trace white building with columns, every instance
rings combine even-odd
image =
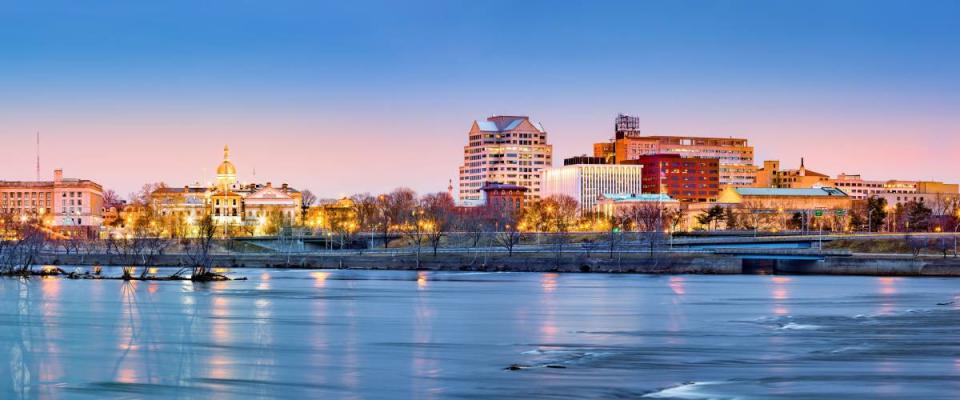
[[[591,211],[595,210],[599,198],[604,194],[610,193],[627,194],[640,194],[642,190],[642,165],[618,164],[574,164],[545,170],[542,186],[542,197],[547,197],[553,195],[567,195],[576,199],[580,205],[580,212]]]

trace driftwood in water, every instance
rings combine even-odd
[[[134,276],[129,270],[125,270],[123,275],[118,277],[113,277],[103,276],[98,273],[92,273],[88,271],[83,273],[75,272],[67,272],[57,266],[56,268],[45,268],[38,271],[32,270],[0,271],[0,277],[53,277],[62,276],[68,279],[87,279],[110,280],[141,281],[187,281],[202,282],[219,281],[246,280],[246,277],[232,278],[222,274],[207,272],[206,274],[197,276],[185,276],[178,273],[168,276],[152,276],[142,274],[138,276]]]

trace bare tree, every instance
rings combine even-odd
[[[459,228],[465,235],[471,247],[475,248],[479,246],[492,224],[493,217],[487,213],[487,208],[479,208],[466,213],[459,218]],[[514,215],[516,212],[511,208],[510,210]],[[517,221],[510,222],[515,225]]]
[[[156,182],[154,183],[150,183],[144,184],[138,192],[133,192],[128,196],[131,204],[145,206],[151,203],[151,200],[155,191],[168,186],[162,182]]]
[[[411,219],[412,214],[417,205],[417,198],[416,194],[413,190],[406,188],[397,188],[393,192],[384,195],[378,196],[379,220],[380,230],[383,236],[384,244],[384,248],[387,248],[389,240],[389,232],[398,230]]]
[[[341,249],[345,248],[346,242],[352,242],[354,234],[359,231],[359,226],[356,221],[354,211],[352,208],[343,212],[332,212],[327,214],[327,224],[331,232],[337,235],[339,242],[339,248]]]
[[[512,208],[508,208],[495,215],[495,227],[496,231],[494,235],[494,241],[500,246],[508,251],[508,256],[512,256],[514,248],[522,239],[522,233],[518,226],[519,224],[518,212]]]
[[[424,222],[426,230],[427,238],[433,250],[433,256],[437,255],[438,249],[442,240],[453,226],[455,221],[455,204],[453,199],[448,192],[439,192],[436,193],[424,195],[420,202],[425,218]]]
[[[615,252],[619,255],[619,248],[623,241],[623,228],[625,224],[625,220],[623,216],[615,215],[610,218],[610,228],[607,233],[607,239],[609,247],[609,258],[613,259]]]
[[[30,268],[37,263],[39,255],[47,244],[47,234],[34,221],[11,219],[5,219],[3,240],[4,244],[0,249],[3,261],[2,272],[11,275],[26,275],[30,273]]]
[[[623,210],[622,216],[631,222],[637,235],[644,235],[649,247],[649,254],[652,256],[657,245],[658,241],[661,237],[661,231],[663,228],[663,217],[664,209],[660,204],[653,202],[647,202],[640,204],[635,204]]]
[[[186,248],[186,252],[192,273],[191,274],[191,280],[199,281],[210,280],[213,276],[211,272],[212,264],[212,260],[211,253],[217,228],[211,215],[207,214],[201,217],[197,224],[197,237],[189,239]]]
[[[553,195],[545,198],[541,201],[546,207],[546,215],[549,222],[549,228],[551,232],[551,239],[555,253],[555,261],[558,266],[560,262],[565,245],[570,241],[570,230],[576,221],[577,211],[579,207],[578,201],[573,197],[565,195]]]
[[[401,217],[405,220],[397,225],[399,230],[404,237],[407,238],[414,247],[416,259],[416,268],[420,269],[423,243],[427,238],[428,231],[423,208],[419,205],[415,205],[413,209],[408,217]]]
[[[377,222],[378,207],[377,202],[377,198],[368,193],[352,195],[351,198],[353,205],[353,211],[355,215],[356,221],[361,231],[369,231],[373,230]]]
[[[315,204],[317,200],[317,196],[313,194],[311,190],[303,190],[301,193],[302,207],[305,209]]]
[[[113,189],[108,189],[103,192],[103,205],[105,208],[109,208],[113,207],[119,210],[123,205],[123,201],[120,196]]]

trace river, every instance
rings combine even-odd
[[[339,399],[635,398],[717,399],[788,398],[956,398],[960,390],[960,283],[954,279],[792,276],[657,276],[592,274],[262,270],[240,269],[229,272],[249,280],[198,284],[187,282],[126,282],[114,280],[0,279],[0,399],[334,398]]]

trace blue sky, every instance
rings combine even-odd
[[[638,115],[645,133],[745,136],[757,147],[757,162],[774,157],[790,168],[804,155],[810,167],[830,174],[859,172],[870,178],[958,180],[952,161],[960,147],[960,2],[808,1],[716,1],[330,2],[244,1],[222,2],[23,2],[5,3],[0,14],[0,135],[10,144],[0,149],[5,179],[33,177],[32,131],[44,135],[44,170],[63,166],[69,175],[92,178],[125,193],[150,180],[177,185],[204,178],[215,168],[223,143],[230,142],[240,173],[250,177],[255,166],[258,180],[284,181],[329,196],[407,185],[421,191],[444,190],[448,179],[454,179],[471,120],[494,114],[527,114],[547,127],[557,160],[590,151],[590,143],[608,138],[613,117],[620,112]]]

